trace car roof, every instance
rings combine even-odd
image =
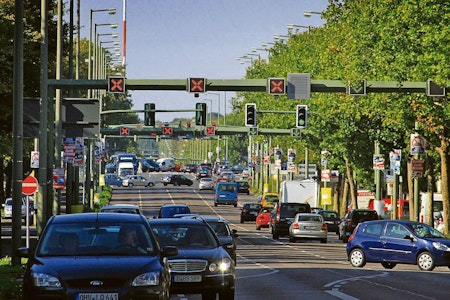
[[[403,225],[414,224],[424,224],[420,222],[405,220],[397,220],[384,219],[380,220],[372,220],[366,221],[360,224],[365,224],[382,223],[380,224],[389,223],[395,223]],[[427,225],[429,224],[425,224],[426,226]]]
[[[68,223],[75,222],[73,223],[84,222],[115,222],[113,221],[121,222],[134,222],[139,223],[146,220],[144,216],[139,214],[129,214],[107,213],[102,213],[93,212],[89,213],[80,213],[70,214],[56,215],[51,218],[48,223],[52,223],[56,224],[61,223]]]
[[[184,207],[189,205],[185,204],[178,204],[170,203],[166,203],[161,206],[162,207],[179,207],[183,206]]]
[[[249,205],[256,204],[261,205],[261,203],[259,202],[244,202],[243,205],[247,205],[245,204]]]
[[[106,205],[100,208],[100,209],[117,208],[130,208],[139,209],[139,206],[130,204],[108,204],[110,205]]]
[[[202,219],[186,218],[160,218],[156,219],[149,219],[148,221],[150,225],[154,224],[155,225],[161,224],[159,225],[169,224],[184,225],[182,224],[190,225],[201,224],[205,224],[206,221],[202,221]]]

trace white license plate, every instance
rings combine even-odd
[[[317,230],[317,227],[315,226],[305,226],[305,228],[304,226],[305,230]]]
[[[201,279],[201,275],[174,275],[173,280],[173,282],[201,282],[202,278]]]
[[[119,299],[118,294],[119,293],[79,293],[77,296],[76,300],[117,300]]]

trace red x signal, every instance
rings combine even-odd
[[[215,135],[215,127],[213,126],[210,126],[206,127],[206,135]]]
[[[194,93],[203,93],[205,92],[206,82],[205,78],[189,78],[189,92]]]
[[[125,90],[125,78],[123,77],[109,77],[108,80],[108,91],[114,93],[123,93]]]
[[[121,127],[120,130],[120,135],[129,135],[129,128],[125,127]]]
[[[285,79],[283,78],[269,78],[269,94],[274,94],[276,95],[285,94]]]
[[[163,135],[172,135],[173,133],[172,127],[164,127],[163,130]]]

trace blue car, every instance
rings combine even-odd
[[[118,175],[110,173],[108,173],[104,175],[104,177],[105,185],[110,186],[114,186],[121,187],[122,185],[122,181],[123,181]]]
[[[368,262],[381,263],[384,268],[391,269],[395,267],[398,263],[407,264],[416,264],[422,270],[427,271],[431,271],[437,266],[446,266],[450,268],[450,240],[437,230],[428,225],[418,222],[394,220],[377,220],[375,221],[367,221],[358,225],[353,233],[350,237],[346,249],[348,258],[352,266],[357,267],[362,267]]]
[[[239,192],[238,184],[235,182],[217,182],[215,188],[214,202],[214,206],[221,204],[234,205],[234,207],[237,207],[238,199],[238,190]]]

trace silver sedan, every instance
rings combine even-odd
[[[327,226],[323,219],[321,215],[312,213],[299,213],[295,216],[294,220],[290,226],[289,231],[290,242],[294,242],[299,239],[320,239],[320,243],[327,243]]]

